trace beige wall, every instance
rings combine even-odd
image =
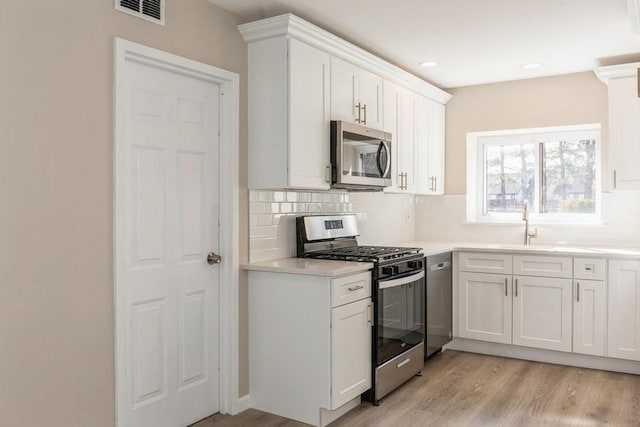
[[[117,36],[236,72],[241,74],[241,141],[242,259],[247,258],[246,123],[246,48],[236,28],[238,18],[201,0],[167,0],[166,26],[160,26],[114,11],[113,1],[62,0],[4,1],[0,15],[0,378],[0,426],[114,426],[114,327],[112,271],[112,140],[113,38]],[[242,391],[247,392],[246,362],[242,362]]]
[[[584,72],[557,76],[466,87],[448,90],[453,96],[447,105],[446,112],[446,194],[466,194],[466,133],[470,132],[594,123],[602,123],[603,144],[602,149],[604,164],[608,163],[607,148],[607,87],[598,80],[593,72]],[[606,174],[603,174],[603,188],[607,188]]]

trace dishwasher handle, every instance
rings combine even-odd
[[[450,268],[451,264],[450,260],[445,262],[442,262],[430,265],[429,268],[429,270],[433,272],[434,271],[444,270],[445,269]]]

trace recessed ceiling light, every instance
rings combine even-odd
[[[541,67],[543,65],[539,63],[529,63],[522,65],[523,70],[524,69],[536,69]]]
[[[426,68],[438,66],[439,64],[438,62],[434,61],[424,61],[417,64],[419,65]]]

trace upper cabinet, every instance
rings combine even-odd
[[[382,130],[382,117],[383,79],[350,63],[335,57],[331,57],[331,119],[357,123]]]
[[[325,190],[330,188],[330,120],[342,120],[392,132],[393,137],[392,160],[393,191],[427,194],[443,194],[443,146],[438,145],[444,138],[444,105],[452,96],[409,73],[291,14],[287,14],[238,26],[248,46],[248,149],[249,189],[302,189]],[[423,101],[427,107],[423,111],[420,106]]]
[[[424,97],[420,97],[418,108],[417,165],[417,194],[426,195],[444,195],[444,190],[445,138],[445,107],[444,105]]]
[[[640,168],[636,167],[640,159],[640,63],[600,67],[595,71],[598,78],[608,85],[609,125],[610,168],[611,190],[640,190]]]

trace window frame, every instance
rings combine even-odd
[[[505,130],[481,132],[467,132],[467,221],[481,223],[521,223],[523,214],[516,212],[510,213],[486,212],[486,174],[484,168],[486,164],[486,146],[502,144],[508,139],[507,145],[536,144],[535,157],[536,176],[534,192],[534,202],[530,209],[530,221],[538,223],[559,224],[601,224],[601,124],[597,123],[590,124]],[[594,214],[587,214],[567,213],[563,214],[551,213],[540,213],[541,176],[540,153],[540,140],[559,140],[563,139],[570,135],[572,140],[581,139],[595,139],[595,197],[596,209]]]

